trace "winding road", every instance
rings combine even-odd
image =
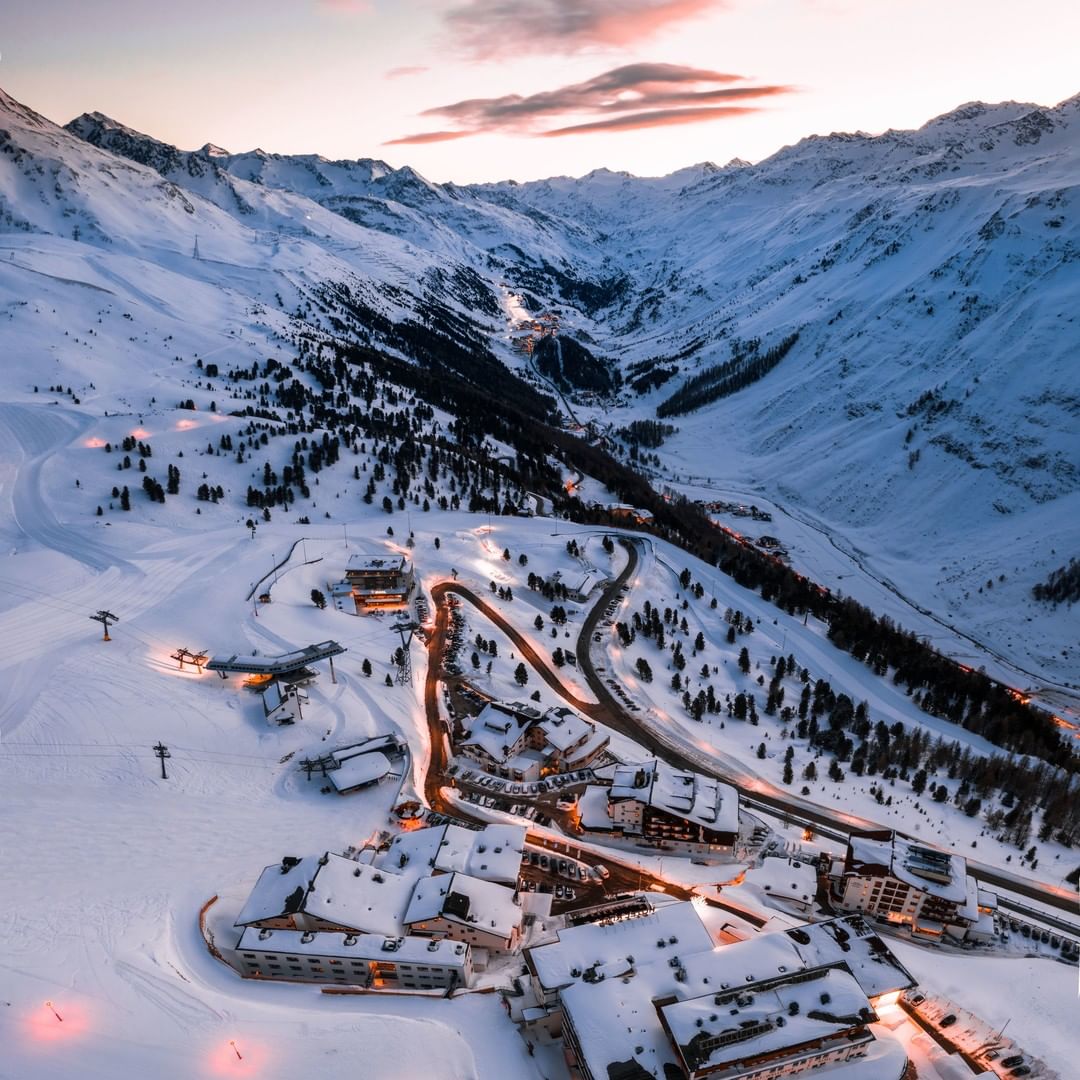
[[[443,726],[438,713],[437,691],[442,651],[449,622],[447,596],[454,595],[469,603],[500,628],[548,687],[579,712],[636,742],[648,752],[678,768],[698,772],[736,786],[744,803],[813,827],[824,835],[845,843],[850,829],[892,829],[886,825],[848,814],[840,818],[759,778],[724,767],[717,759],[690,749],[671,733],[626,710],[608,688],[589,655],[592,638],[609,604],[620,597],[623,586],[635,576],[639,563],[638,543],[619,537],[629,556],[625,568],[606,588],[585,619],[576,647],[577,663],[597,701],[585,701],[570,691],[547,662],[501,612],[471,589],[456,582],[438,582],[431,591],[436,608],[436,629],[429,642],[428,678],[425,687],[425,705],[432,733],[432,756],[425,791],[433,808],[442,802],[439,779],[448,765],[442,738]],[[971,876],[984,883],[1048,905],[1075,916],[1078,898],[1067,890],[1009,874],[997,868],[966,859]],[[1080,925],[1055,919],[1058,928],[1080,937]],[[447,812],[461,813],[459,807]]]

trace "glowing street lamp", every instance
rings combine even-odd
[[[48,1008],[59,1022],[63,1022],[63,1017],[59,1014],[51,1000],[48,1000],[44,1002],[45,1007]]]
[[[239,1060],[243,1060],[242,1056],[236,1045],[235,1040],[230,1040],[229,1043],[233,1050]]]

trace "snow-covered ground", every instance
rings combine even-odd
[[[13,897],[0,920],[0,1011],[7,1034],[0,1074],[23,1078],[355,1075],[358,1060],[372,1076],[527,1077],[555,1075],[557,1060],[529,1057],[494,994],[451,1001],[322,995],[310,987],[245,983],[207,954],[196,924],[199,908],[216,893],[233,895],[283,855],[344,849],[389,826],[396,781],[344,798],[326,795],[297,768],[302,758],[388,730],[409,740],[414,768],[402,796],[419,790],[429,748],[420,695],[425,656],[416,642],[412,687],[388,686],[394,617],[359,618],[311,603],[311,592],[339,579],[349,553],[410,551],[423,589],[451,575],[485,597],[493,580],[515,596],[495,604],[539,649],[550,650],[549,603],[527,589],[527,574],[584,573],[565,543],[576,538],[588,563],[611,576],[624,564],[601,550],[596,530],[551,521],[381,507],[389,477],[369,505],[361,497],[379,462],[372,445],[309,477],[311,493],[264,521],[244,492],[289,462],[293,439],[258,440],[244,388],[206,370],[295,364],[294,317],[325,328],[316,290],[328,281],[345,283],[389,320],[413,316],[434,295],[498,337],[519,307],[479,315],[441,286],[437,270],[488,266],[489,248],[517,243],[559,266],[602,274],[598,223],[637,215],[649,228],[627,241],[626,266],[638,277],[672,236],[694,279],[673,288],[664,326],[629,328],[613,311],[566,312],[565,324],[626,345],[627,360],[671,349],[699,324],[718,334],[731,312],[710,298],[719,259],[712,231],[683,229],[737,180],[744,221],[777,200],[769,185],[705,171],[632,191],[599,174],[588,198],[569,181],[521,192],[452,197],[409,171],[239,154],[185,184],[83,143],[0,95],[2,118],[25,168],[5,154],[0,175],[7,227],[0,241],[0,841]],[[927,446],[911,487],[893,479],[862,534],[854,531],[870,461],[881,451],[871,410],[852,454],[834,455],[806,390],[830,353],[823,335],[773,412],[756,388],[726,418],[731,453],[720,453],[715,412],[686,419],[663,452],[667,470],[796,506],[806,527],[776,520],[797,562],[910,621],[870,579],[880,577],[940,615],[955,601],[956,624],[1046,680],[1077,681],[1068,613],[1022,608],[1031,581],[1065,560],[1076,533],[1067,447],[1057,446],[1059,401],[1036,406],[1061,487],[1042,502],[1018,494],[1013,517],[988,508],[1010,484],[949,462],[940,493],[927,504]],[[707,568],[658,542],[623,608],[674,601],[677,573],[688,564],[707,592],[684,613],[703,634],[719,692],[750,689],[722,635],[727,605],[752,615],[757,629],[740,640],[766,672],[769,655],[793,653],[815,675],[869,704],[870,718],[921,726],[985,751],[979,739],[925,715],[894,687],[830,646],[814,622],[804,627]],[[323,671],[296,726],[268,727],[257,695],[217,676],[178,669],[176,649],[274,653],[333,637],[346,647],[335,685]],[[603,639],[611,671],[696,747],[775,782],[781,768],[779,724],[692,723],[669,691],[666,661],[642,640],[622,656]],[[819,324],[855,286],[825,286],[816,272],[812,303],[740,282],[740,335],[812,308]],[[928,818],[894,797],[896,824],[964,848],[978,824],[927,801]],[[1048,322],[1067,280],[1051,266],[1039,298],[1008,310],[1010,342],[1032,321]],[[883,813],[851,776],[842,789],[817,782],[809,797],[844,814]],[[950,242],[962,249],[998,199],[972,180]],[[332,172],[335,197],[363,200],[374,217],[362,226],[316,202],[312,169]],[[891,408],[938,381],[932,335],[922,336],[922,365],[888,389]],[[814,196],[789,224],[802,266],[821,253]],[[715,885],[717,870],[640,855],[640,865],[686,884]],[[983,415],[1022,391],[998,364],[974,393]],[[1032,340],[1050,356],[1027,394],[1062,385],[1063,334]],[[512,648],[500,637],[490,690],[515,698],[543,686],[514,684]],[[937,152],[934,132],[857,150],[868,159]],[[769,166],[802,186],[823,164],[806,145]],[[1058,156],[1037,185],[1066,185],[1068,109],[1061,109],[1051,146]],[[142,491],[142,466],[162,484],[168,464],[181,470],[180,493],[152,503]],[[1063,966],[1034,961],[1017,982],[1055,989]],[[761,263],[760,235],[733,239],[732,267]],[[898,295],[885,300],[875,346],[897,335]],[[1008,204],[1033,187],[1026,158],[1009,177]],[[1031,262],[1033,216],[1004,241]],[[672,384],[604,420],[647,416]],[[273,602],[253,608],[247,596],[292,549],[290,562],[263,584]],[[120,616],[107,644],[88,616],[102,608]],[[586,605],[569,603],[562,645],[574,642]],[[834,208],[845,215],[866,197],[858,176]],[[882,389],[869,362],[849,405]],[[1057,850],[1042,846],[1038,877],[1058,880]],[[808,441],[771,439],[778,424],[809,427]],[[646,688],[630,668],[642,653],[658,675]],[[497,636],[484,617],[466,609],[471,635]],[[1005,850],[979,835],[979,858],[1001,862]],[[990,319],[967,345],[982,348],[1002,326]],[[611,501],[597,480],[582,477],[582,496]],[[979,281],[1016,286],[995,261]],[[783,258],[772,266],[773,286],[797,273]],[[954,116],[953,133],[967,139],[979,122]],[[223,490],[220,501],[195,500],[200,483]],[[930,561],[917,540],[930,532],[940,552]],[[121,449],[125,438],[152,445],[152,456]],[[666,218],[647,212],[654,197],[672,201]],[[168,746],[167,780],[151,748]],[[618,737],[611,749],[629,758],[635,748]],[[820,526],[849,554],[837,553],[813,527]],[[847,581],[852,555],[868,573]],[[972,586],[993,576],[993,599]],[[800,767],[809,751],[790,738]],[[1024,1017],[1039,1042],[1041,1018]],[[963,492],[978,502],[956,514]]]

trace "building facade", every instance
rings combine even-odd
[[[852,833],[843,862],[833,868],[830,878],[830,890],[835,906],[842,910],[862,912],[910,928],[914,935],[931,940],[939,939],[944,935],[961,938],[979,921],[979,891],[975,880],[967,876],[966,861],[961,857],[917,844],[888,830]]]
[[[404,555],[388,554],[371,555],[357,554],[350,557],[346,567],[344,584],[350,589],[358,613],[376,610],[398,609],[406,606],[414,583],[412,562]]]
[[[231,957],[234,966],[244,977],[356,986],[365,988],[415,990],[452,989],[471,985],[473,974],[471,948],[467,943],[415,937],[292,931],[251,927],[245,930]]]

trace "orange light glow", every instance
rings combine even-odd
[[[177,422],[175,426],[176,430],[181,431],[189,430],[198,426],[196,421],[188,419],[182,419]]]
[[[85,1034],[89,1028],[89,1014],[84,1004],[76,999],[69,1000],[65,998],[41,1002],[26,1008],[22,1027],[28,1040],[36,1044],[67,1043]]]
[[[88,448],[101,448],[107,445],[106,440],[96,437],[92,437],[85,440],[83,445]]]
[[[144,439],[150,436],[150,432],[141,427],[139,427],[129,433],[131,437],[138,439]]]
[[[255,1077],[263,1074],[269,1061],[269,1053],[266,1047],[245,1039],[230,1039],[214,1046],[210,1053],[208,1062],[210,1075],[228,1077]]]

